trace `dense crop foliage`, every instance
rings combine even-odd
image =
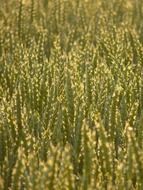
[[[5,190],[110,190],[143,190],[143,185],[143,20],[143,0],[24,0],[0,0],[0,124],[0,189]]]

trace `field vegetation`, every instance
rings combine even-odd
[[[143,0],[18,0],[0,0],[0,190],[143,190]]]

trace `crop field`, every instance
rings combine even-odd
[[[143,0],[0,0],[0,190],[143,190]]]

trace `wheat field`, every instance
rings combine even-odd
[[[143,190],[143,0],[6,0],[0,0],[0,124],[0,190]]]

